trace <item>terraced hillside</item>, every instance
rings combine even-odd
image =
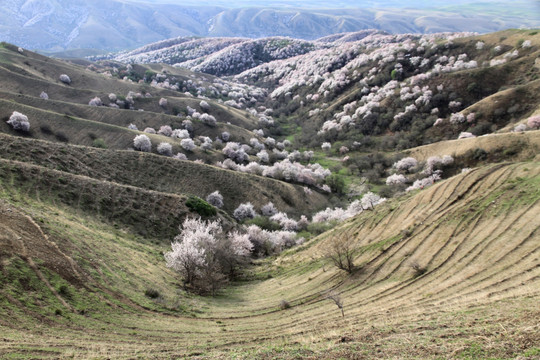
[[[536,220],[540,205],[540,164],[537,159],[533,162],[485,166],[454,177],[425,190],[386,203],[373,211],[368,211],[279,258],[264,261],[256,269],[250,282],[236,284],[216,298],[197,298],[176,290],[174,275],[162,265],[158,246],[138,240],[124,230],[115,230],[89,216],[78,215],[68,208],[25,197],[6,181],[2,181],[3,200],[1,204],[2,254],[2,341],[0,351],[4,356],[29,356],[39,358],[124,358],[143,357],[168,358],[189,355],[200,358],[389,358],[394,357],[407,358],[536,358],[539,353],[540,328],[538,324],[540,223]],[[331,242],[344,237],[353,239],[355,271],[349,275],[333,267],[325,257]],[[344,316],[324,295],[329,289],[338,293],[344,303]],[[143,295],[149,284],[160,294],[154,301]],[[285,300],[291,305],[280,308],[281,300]]]

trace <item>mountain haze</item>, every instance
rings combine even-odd
[[[89,2],[81,0],[68,1],[62,0],[7,0],[0,3],[0,40],[15,43],[26,48],[53,51],[63,51],[67,49],[88,49],[113,50],[131,49],[148,43],[179,36],[222,36],[245,37],[288,36],[296,38],[313,39],[336,33],[374,28],[394,33],[412,32],[417,33],[428,33],[444,31],[458,31],[490,32],[512,27],[531,27],[540,26],[540,22],[534,3],[526,1],[515,1],[511,12],[506,12],[506,3],[497,2],[487,5],[483,3],[461,2],[447,9],[441,2],[436,3],[437,7],[424,8],[418,3],[410,4],[408,8],[391,8],[398,3],[386,1],[381,8],[370,7],[382,4],[370,2],[345,9],[276,8],[250,3],[240,8],[228,8],[226,3],[222,7],[197,4],[193,2],[188,5],[175,3],[112,1],[98,0]],[[474,22],[470,17],[474,12]]]

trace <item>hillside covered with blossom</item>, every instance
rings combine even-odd
[[[540,31],[533,29],[507,30],[485,34],[466,32],[395,33],[366,29],[307,39],[284,37],[198,37],[186,34],[110,55],[64,60],[45,56],[15,44],[0,42],[0,311],[1,357],[35,358],[234,358],[243,359],[442,358],[535,358],[538,354],[539,249],[540,168]],[[233,14],[247,16],[251,12],[234,9]],[[301,13],[296,20],[310,23]]]

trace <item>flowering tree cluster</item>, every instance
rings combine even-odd
[[[248,203],[241,204],[234,210],[233,214],[234,218],[238,220],[239,221],[243,221],[247,219],[253,219],[256,215],[256,213],[252,204],[248,202]]]
[[[278,253],[287,248],[303,243],[304,239],[302,238],[298,238],[296,233],[293,231],[280,230],[276,231],[270,231],[262,229],[256,225],[251,225],[246,228],[246,232],[249,240],[253,247],[253,253],[262,256],[270,255],[274,253]]]
[[[222,162],[218,162],[217,166],[227,169],[264,176],[284,181],[301,183],[309,185],[321,185],[324,181],[331,173],[329,169],[324,169],[321,165],[317,163],[305,165],[297,162],[292,162],[288,159],[276,162],[272,165],[262,165],[256,162],[251,162],[246,165],[239,164],[229,159]]]
[[[176,66],[185,67],[194,71],[202,72],[220,76],[223,75],[233,75],[254,67],[262,63],[278,59],[284,59],[307,53],[316,47],[316,43],[300,40],[285,38],[274,37],[254,40],[243,39],[244,41],[233,44],[201,58],[190,60],[176,64]]]
[[[171,251],[164,254],[167,266],[179,272],[183,278],[186,284],[203,293],[209,293],[213,295],[225,284],[227,280],[233,277],[246,258],[252,251],[253,247],[247,235],[243,235],[237,232],[225,234],[219,221],[204,221],[200,219],[188,218],[183,223],[180,235],[174,238]]]
[[[339,207],[333,208],[328,208],[315,214],[312,219],[312,222],[317,223],[336,221],[343,221],[357,215],[366,210],[372,210],[376,206],[387,200],[372,192],[368,192],[359,200],[354,201],[345,209]]]

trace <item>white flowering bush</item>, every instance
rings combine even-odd
[[[234,218],[238,220],[238,221],[242,221],[247,219],[251,219],[255,217],[256,213],[252,204],[248,202],[249,203],[244,203],[239,205],[234,211],[233,214]]]
[[[410,186],[406,189],[407,192],[420,189],[423,189],[432,185],[437,181],[441,179],[439,174],[435,173],[425,178],[417,180]]]
[[[30,130],[30,124],[27,116],[19,112],[15,111],[14,111],[7,122],[13,129],[18,131],[25,132],[29,132]]]
[[[71,81],[70,77],[66,74],[61,74],[59,77],[60,81],[64,83],[69,85],[71,82]]]
[[[182,129],[176,129],[172,131],[170,137],[179,139],[183,139],[190,138],[190,135],[188,130]]]
[[[527,126],[532,129],[540,129],[540,115],[536,115],[529,117],[527,120]]]
[[[136,136],[133,141],[134,146],[133,144],[135,150],[146,152],[150,152],[151,150],[151,141],[149,137],[141,134]]]
[[[272,202],[270,202],[261,207],[261,214],[264,216],[270,217],[278,213],[278,210],[277,210]]]
[[[204,100],[202,100],[199,104],[200,108],[204,111],[208,111],[210,110],[210,106],[208,102]]]
[[[166,142],[161,142],[157,147],[157,152],[162,155],[167,156],[172,156],[172,148],[171,144]]]
[[[225,155],[235,162],[240,164],[244,162],[249,160],[249,156],[246,152],[245,150],[239,143],[235,142],[228,142],[224,148],[222,150],[223,154]]]
[[[98,97],[94,97],[94,98],[90,100],[88,105],[93,106],[101,106],[103,105],[102,100]]]
[[[215,127],[217,123],[217,121],[215,117],[211,115],[205,113],[205,114],[200,115],[199,119],[206,125],[210,126],[211,127]]]
[[[180,152],[175,155],[173,155],[173,158],[179,160],[188,160],[186,155],[183,153]]]
[[[400,174],[394,174],[387,177],[386,181],[386,185],[401,185],[406,183],[407,182],[407,178],[404,175]]]
[[[328,151],[331,149],[331,144],[328,142],[324,142],[321,146],[321,148],[322,150],[327,152]]]
[[[206,197],[206,201],[213,206],[217,207],[218,208],[222,208],[224,204],[223,199],[223,197],[218,190],[217,192],[217,190],[213,192]]]
[[[161,126],[157,133],[157,134],[169,137],[172,135],[173,131],[171,127],[172,126],[166,125],[162,125],[164,126]]]
[[[458,137],[458,139],[474,138],[477,137],[473,134],[469,132],[461,132]]]
[[[195,143],[194,142],[191,138],[181,139],[181,147],[185,150],[189,151],[193,151],[196,147]]]
[[[394,168],[399,171],[408,172],[410,172],[417,167],[418,163],[418,162],[415,158],[411,157],[406,157],[393,164],[393,168]]]

